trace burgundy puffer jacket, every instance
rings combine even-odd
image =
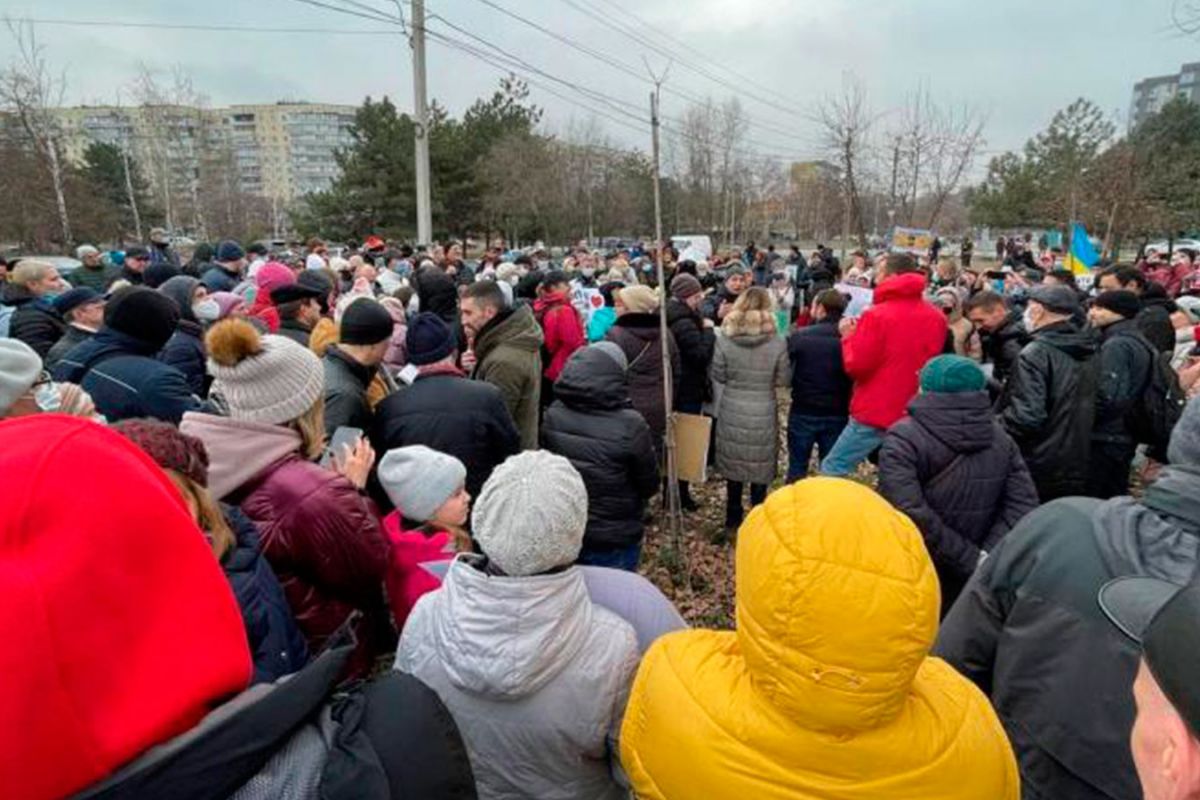
[[[370,672],[374,658],[395,648],[396,637],[383,589],[389,560],[389,547],[375,505],[345,478],[299,456],[299,435],[283,426],[262,425],[203,414],[186,414],[181,430],[204,440],[210,459],[209,487],[213,494],[226,502],[238,505],[258,528],[262,550],[279,579],[296,620],[314,656],[355,611],[362,613],[353,629],[359,644],[352,665],[357,676]]]
[[[354,629],[360,644],[354,660],[356,668],[370,667],[370,660],[391,650],[396,643],[382,587],[388,564],[388,548],[374,504],[342,476],[293,454],[278,461],[235,492],[232,497],[259,528],[264,553],[275,570],[298,623],[314,653],[319,652],[325,642],[355,610],[363,612]]]

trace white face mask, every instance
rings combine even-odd
[[[1035,323],[1031,313],[1032,309],[1027,306],[1022,315],[1022,320],[1026,331],[1032,333],[1035,329]]]
[[[590,278],[593,277],[595,273],[595,269],[590,267],[584,267],[581,271],[583,276],[586,278]]]
[[[216,300],[209,298],[193,303],[192,311],[196,318],[202,322],[212,322],[217,320],[220,315],[220,307]]]

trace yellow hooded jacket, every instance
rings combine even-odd
[[[813,478],[776,492],[751,513],[740,532],[737,548],[737,632],[683,631],[660,638],[645,656],[635,681],[621,732],[621,758],[638,798],[764,800],[775,798],[882,800],[1018,800],[1020,780],[1009,742],[986,696],[944,662],[928,655],[936,634],[940,600],[936,576],[917,527],[871,490],[845,479]]]

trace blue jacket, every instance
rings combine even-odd
[[[232,292],[240,282],[238,278],[220,267],[216,265],[206,271],[200,279],[200,281],[207,289],[210,293],[221,292]]]
[[[309,654],[306,641],[297,626],[281,586],[269,563],[262,555],[257,530],[251,520],[237,507],[221,504],[226,520],[236,538],[236,544],[223,558],[222,567],[239,604],[246,630],[254,665],[253,683],[270,682],[299,670],[308,662]]]
[[[191,390],[183,373],[156,360],[154,348],[143,341],[105,326],[95,336],[79,345],[66,354],[54,369],[54,379],[79,384],[92,398],[98,412],[112,422],[133,418],[151,417],[178,425],[185,411],[202,410],[204,404]]]
[[[821,321],[801,329],[788,338],[788,352],[792,367],[792,414],[825,417],[848,417],[852,382],[844,370],[841,338],[835,321]]]
[[[203,331],[199,323],[181,319],[175,332],[158,355],[158,360],[180,371],[184,376],[192,393],[200,397],[206,397],[210,381],[206,371],[206,353],[202,337]]]

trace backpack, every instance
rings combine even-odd
[[[1137,441],[1148,445],[1151,457],[1163,462],[1171,434],[1187,402],[1187,397],[1180,385],[1177,374],[1171,365],[1172,353],[1159,353],[1145,337],[1134,337],[1149,351],[1151,358],[1150,373],[1144,390],[1129,416],[1129,428]]]

